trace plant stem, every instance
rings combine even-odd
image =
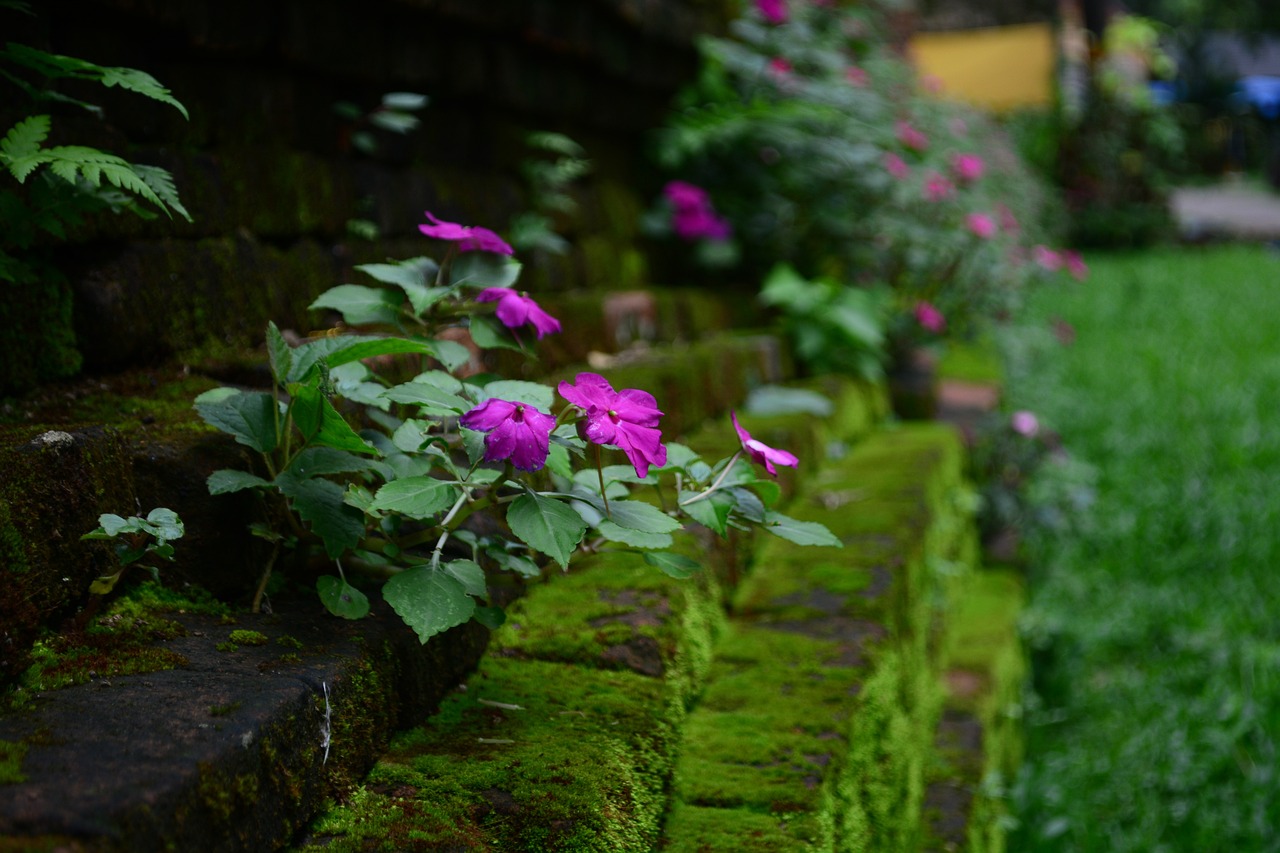
[[[730,459],[716,479],[707,489],[683,501],[679,502],[679,506],[686,506],[704,499],[719,489],[720,486],[737,460],[741,455],[743,451],[739,450]]]

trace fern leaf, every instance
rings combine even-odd
[[[178,193],[171,174],[163,168],[139,164],[134,164],[133,169],[144,182],[151,188],[164,204],[171,208],[189,222],[193,219],[180,201]]]
[[[68,160],[51,160],[49,167],[49,171],[54,175],[70,183],[76,183],[79,168],[79,164],[74,161]]]
[[[20,183],[25,183],[27,177],[41,165],[48,162],[48,158],[41,153],[10,161],[6,164],[9,171]]]
[[[135,69],[122,67],[100,68],[102,72],[101,81],[107,87],[118,85],[123,88],[168,104],[177,109],[186,119],[190,118],[184,105],[171,95],[170,90],[161,85],[156,79],[146,72]]]
[[[124,165],[104,164],[101,168],[102,176],[112,184],[121,189],[134,194],[162,209],[167,210],[165,205],[148,184],[144,182],[128,163]]]
[[[0,142],[0,154],[9,159],[16,160],[33,155],[40,149],[41,144],[48,136],[52,122],[48,115],[34,115],[20,121],[11,128]]]
[[[98,164],[92,163],[79,163],[78,165],[83,178],[93,186],[96,187],[100,185],[101,181],[101,170]]]

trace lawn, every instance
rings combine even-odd
[[[1012,339],[1008,398],[1011,408],[1031,410],[1059,434],[1071,456],[1096,468],[1092,504],[1072,523],[1030,537],[1031,599],[1025,625],[1036,674],[1027,708],[1028,760],[1012,794],[1020,822],[1008,845],[1014,851],[1280,851],[1280,354],[1280,254],[1263,247],[1169,248],[1094,259],[1087,283],[1054,285],[1034,294],[1026,308],[1030,331]],[[1073,343],[1048,330],[1074,327]]]

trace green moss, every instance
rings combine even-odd
[[[276,643],[289,648],[300,650],[304,648],[304,644],[300,641],[290,635],[282,635],[276,638]]]
[[[251,630],[239,629],[230,632],[228,639],[233,643],[240,645],[244,645],[259,646],[266,645],[269,641],[268,637],[260,632]]]
[[[0,785],[22,783],[26,778],[22,770],[22,763],[28,747],[26,743],[0,740]]]
[[[236,712],[243,705],[239,701],[221,705],[214,705],[209,708],[209,715],[216,717],[228,716]]]

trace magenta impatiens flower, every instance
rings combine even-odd
[[[561,332],[561,324],[557,319],[548,314],[526,293],[509,288],[493,287],[482,290],[476,297],[477,302],[497,301],[496,316],[508,328],[515,329],[528,324],[533,326],[540,340],[545,334]]]
[[[971,213],[966,216],[966,224],[971,233],[981,239],[990,239],[996,234],[996,224],[994,219],[989,215],[982,213]]]
[[[883,162],[886,169],[892,177],[900,181],[906,179],[910,173],[910,169],[907,163],[897,154],[890,152],[885,154]]]
[[[1061,269],[1063,263],[1062,256],[1056,251],[1042,244],[1034,247],[1032,251],[1035,262],[1043,269],[1048,272],[1055,272]]]
[[[1061,254],[1062,261],[1070,274],[1076,279],[1080,281],[1087,279],[1089,272],[1088,268],[1082,257],[1077,251],[1071,250],[1064,250]]]
[[[869,76],[865,69],[855,65],[851,65],[845,69],[845,79],[849,84],[859,88],[867,86],[870,81]]]
[[[944,176],[936,172],[928,174],[924,187],[924,193],[927,200],[931,202],[939,202],[953,195],[955,188],[954,184]]]
[[[514,250],[494,232],[481,226],[470,227],[438,219],[428,210],[425,214],[431,224],[419,224],[419,230],[428,237],[457,243],[460,251],[465,252],[477,250],[509,255],[514,254]]]
[[[1039,425],[1037,417],[1030,411],[1021,410],[1013,413],[1011,417],[1011,426],[1014,431],[1021,435],[1028,437],[1034,437],[1039,431]]]
[[[558,385],[559,394],[586,414],[584,437],[592,443],[620,448],[627,456],[639,477],[646,477],[650,465],[662,466],[666,464],[667,450],[662,443],[658,423],[663,413],[657,408],[655,398],[647,392],[636,389],[615,390],[602,376],[592,373],[579,373],[575,378],[576,385],[563,381]]]
[[[914,127],[908,121],[900,120],[895,125],[897,138],[905,147],[918,151],[924,151],[928,146],[928,139],[926,135]]]
[[[531,472],[541,469],[545,464],[549,451],[549,436],[555,425],[555,418],[526,403],[492,398],[462,415],[458,423],[465,428],[486,432],[484,461],[491,462],[510,459],[515,468]]]
[[[978,155],[967,153],[957,153],[952,158],[951,164],[953,172],[958,180],[965,183],[970,183],[979,179],[983,175],[985,167],[983,159]]]
[[[934,306],[930,302],[921,301],[914,307],[914,316],[921,327],[934,334],[940,334],[945,330],[946,324],[944,315]]]
[[[769,474],[776,477],[777,473],[775,464],[797,468],[799,460],[796,456],[786,451],[773,448],[753,438],[739,423],[735,411],[731,410],[731,420],[740,439],[743,449],[753,461],[764,466]]]
[[[785,0],[756,0],[756,7],[764,19],[771,24],[778,25],[786,23],[788,16]]]
[[[700,187],[684,181],[671,181],[664,187],[663,194],[672,206],[671,227],[680,238],[689,241],[704,239],[720,241],[729,239],[732,233],[730,223],[714,211],[709,195]]]

